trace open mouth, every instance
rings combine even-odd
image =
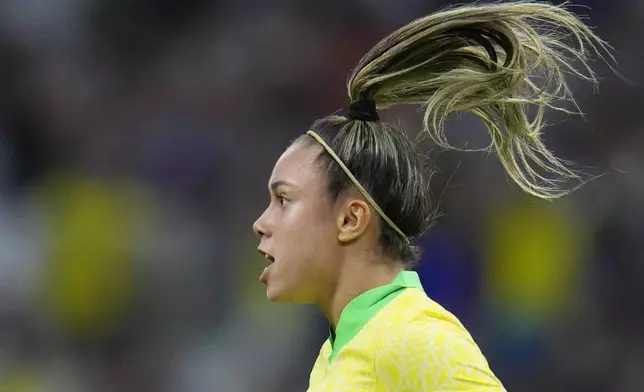
[[[265,267],[258,280],[262,283],[267,284],[269,277],[269,271],[270,267],[275,261],[274,257],[270,254],[260,249],[258,249],[259,253],[263,255],[265,259],[269,261],[269,266]]]
[[[266,260],[267,259],[270,263],[271,264],[275,262],[275,261],[274,257],[268,253],[261,250],[258,250],[260,254],[262,254]]]

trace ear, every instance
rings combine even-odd
[[[338,240],[342,243],[348,243],[354,241],[364,234],[370,224],[372,217],[372,213],[368,203],[360,199],[350,199],[345,202],[340,211],[337,222],[339,231],[338,236]]]

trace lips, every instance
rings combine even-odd
[[[262,272],[259,278],[259,282],[266,284],[268,280],[269,271],[271,266],[275,261],[275,258],[269,253],[263,250],[258,248],[258,252],[263,255],[266,260],[268,260],[269,264]]]
[[[260,249],[258,249],[259,253],[263,255],[265,259],[267,259],[268,260],[270,264],[274,263],[275,261],[274,257],[269,253]]]

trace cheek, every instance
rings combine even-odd
[[[329,284],[335,280],[338,269],[336,266],[338,258],[335,249],[337,249],[337,232],[333,219],[323,211],[310,208],[291,209],[284,212],[281,229],[275,239],[279,246],[279,256],[281,256],[272,272],[269,288],[269,297],[279,298],[280,300],[306,303],[315,302],[321,293],[326,291]]]
[[[329,245],[330,242],[334,234],[335,222],[327,211],[320,208],[322,211],[311,209],[303,213],[297,224],[293,225],[304,238],[304,241],[317,244]]]
[[[312,270],[318,270],[320,265],[324,265],[331,255],[337,234],[334,229],[335,225],[331,217],[313,210],[306,210],[302,209],[302,211],[296,211],[285,220],[285,228],[283,242],[286,247],[290,249],[290,255],[297,259],[290,261],[301,265],[304,268]]]
[[[304,238],[308,237],[312,240],[328,235],[333,230],[334,223],[330,213],[325,210],[322,206],[316,205],[311,206],[310,203],[298,203],[291,206],[283,212],[282,221],[284,231],[292,235],[296,235]]]

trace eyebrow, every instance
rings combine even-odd
[[[290,182],[283,180],[278,180],[270,184],[270,187],[269,187],[272,192],[275,193],[277,189],[278,188],[282,186],[290,186],[294,185]]]

